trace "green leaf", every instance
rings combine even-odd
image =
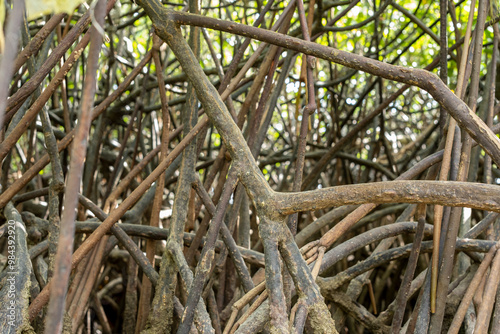
[[[43,15],[62,12],[67,13],[72,13],[77,6],[81,4],[84,0],[26,0],[26,7],[28,14],[28,20],[31,20]]]

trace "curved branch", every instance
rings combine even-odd
[[[157,35],[165,41],[173,51],[195,90],[199,99],[207,114],[218,130],[232,159],[234,168],[238,168],[239,177],[247,189],[251,198],[255,201],[257,206],[265,208],[268,204],[267,199],[272,196],[272,190],[266,181],[255,160],[239,128],[233,120],[221,97],[201,68],[198,61],[185,41],[178,25],[168,14],[170,11],[163,7],[161,3],[155,0],[138,0],[138,4],[142,6],[153,22]]]
[[[302,211],[323,209],[348,204],[381,203],[396,203],[400,202],[411,203],[439,204],[446,206],[460,206],[489,211],[500,212],[500,201],[496,200],[500,197],[500,186],[465,182],[441,181],[390,181],[365,184],[361,184],[333,187],[298,193],[275,193],[275,199],[280,214],[286,215]]]
[[[167,22],[183,25],[195,25],[248,37],[326,60],[348,67],[369,73],[383,78],[417,86],[427,91],[458,123],[465,130],[480,144],[482,148],[490,154],[496,163],[500,165],[500,141],[476,114],[445,85],[438,76],[425,70],[392,65],[359,55],[340,50],[259,28],[183,12],[178,12],[165,8],[154,0],[139,2],[146,10],[154,25],[157,30],[162,30]]]

